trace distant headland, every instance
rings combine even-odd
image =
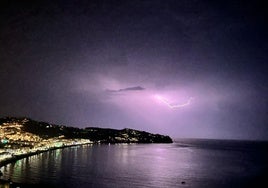
[[[172,139],[168,136],[158,134],[154,134],[146,132],[127,128],[120,130],[105,128],[88,127],[83,129],[79,128],[52,124],[44,122],[41,122],[26,118],[5,117],[0,119],[0,167],[16,159],[53,149],[84,144],[104,143],[105,144],[112,143],[110,144],[123,143],[173,143]]]

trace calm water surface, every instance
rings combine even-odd
[[[181,140],[173,144],[140,144],[118,145],[92,145],[73,147],[55,150],[26,158],[0,168],[3,173],[2,179],[10,179],[15,182],[25,183],[48,184],[54,186],[71,188],[75,187],[84,188],[89,187],[112,188],[149,187],[147,188],[178,187],[184,188],[221,187],[256,187],[261,182],[265,182],[268,167],[268,151],[267,143],[255,142],[221,141],[213,140]]]

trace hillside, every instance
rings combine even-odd
[[[168,136],[165,136],[157,134],[152,134],[147,132],[130,129],[123,129],[121,130],[90,127],[83,129],[61,125],[56,125],[44,122],[40,122],[32,120],[28,118],[19,118],[7,117],[5,118],[0,118],[0,136],[2,145],[9,145],[9,147],[24,146],[33,146],[37,144],[48,140],[58,142],[62,140],[87,139],[94,143],[172,143],[172,139]]]

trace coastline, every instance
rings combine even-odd
[[[46,149],[39,150],[33,151],[27,153],[19,154],[14,155],[12,158],[8,158],[4,160],[0,161],[0,168],[1,168],[6,165],[10,163],[15,162],[18,160],[25,158],[42,153],[49,151],[71,147],[83,145],[90,145],[94,143],[92,142],[89,142],[85,143],[81,143],[69,145],[65,145],[57,147],[53,147]]]
[[[11,163],[13,163],[19,160],[42,153],[59,149],[63,149],[69,147],[79,146],[86,145],[90,145],[94,144],[94,143],[90,141],[86,143],[80,143],[68,145],[58,146],[60,147],[53,147],[46,149],[39,150],[21,154],[15,155],[11,158],[10,158],[0,161],[0,169],[5,166]],[[0,188],[4,188],[21,187],[19,188],[26,187],[34,187],[39,186],[41,185],[33,184],[26,184],[14,182],[11,180],[2,179],[3,172],[0,170]],[[51,187],[50,185],[49,187]]]
[[[99,144],[101,143],[91,142],[93,141],[89,141],[85,143],[82,143],[70,144],[56,147],[56,146],[45,149],[41,149],[39,150],[21,154],[15,155],[11,158],[9,158],[5,160],[0,161],[0,188],[18,188],[16,187],[23,188],[40,187],[48,187],[52,188],[56,187],[52,185],[40,184],[28,184],[24,183],[14,182],[10,179],[3,179],[2,177],[3,173],[1,170],[1,168],[11,163],[13,163],[19,160],[42,153],[59,149],[63,149],[65,148],[78,146],[87,145]],[[126,144],[124,143],[118,143],[121,144]],[[125,143],[128,144],[132,144],[130,143]]]
[[[126,128],[121,130],[106,128],[89,127],[81,129],[79,128],[53,124],[44,122],[40,122],[26,118],[5,117],[7,118],[0,118],[0,188],[13,187],[8,185],[15,185],[16,184],[7,178],[11,178],[5,174],[5,166],[9,164],[25,158],[45,152],[58,149],[62,149],[66,147],[73,147],[81,145],[104,144],[110,144],[151,143],[173,143],[172,139],[168,136],[157,134]],[[23,185],[22,187],[29,187],[29,185]]]

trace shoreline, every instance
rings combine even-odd
[[[37,155],[42,153],[59,149],[63,149],[65,148],[78,146],[87,145],[92,145],[95,143],[91,142],[87,142],[89,143],[82,143],[70,145],[66,145],[57,147],[52,147],[47,149],[39,150],[33,152],[25,153],[19,155],[15,155],[11,158],[9,158],[0,162],[0,169],[6,165],[10,164],[22,159],[32,156]],[[4,173],[0,170],[0,187],[4,186],[7,187],[11,188],[14,187],[19,187],[21,188],[25,186],[26,187],[35,187],[39,185],[31,184],[27,184],[15,182],[9,179],[4,179],[2,178],[3,174]]]
[[[15,161],[20,160],[24,158],[25,158],[42,153],[49,151],[58,150],[56,149],[61,149],[69,147],[79,146],[84,145],[90,145],[94,144],[93,142],[89,142],[87,143],[83,143],[70,145],[66,145],[57,147],[53,147],[46,149],[39,150],[27,153],[26,153],[15,155],[11,158],[5,159],[7,160],[0,161],[0,167],[1,169],[4,165],[5,166],[10,163],[17,162]]]
[[[7,160],[0,161],[0,188],[3,186],[6,188],[11,188],[15,187],[16,188],[18,187],[23,188],[37,187],[40,185],[38,184],[34,184],[24,183],[14,182],[10,179],[3,179],[2,177],[4,173],[1,170],[1,168],[9,164],[14,163],[19,160],[26,158],[46,152],[55,150],[60,149],[62,149],[70,147],[80,146],[87,145],[91,145],[100,144],[99,142],[95,142],[89,141],[90,142],[82,143],[78,143],[69,145],[57,146],[56,148],[56,146],[46,149],[41,149],[39,150],[21,154],[14,155],[12,158],[5,159]],[[136,143],[123,143],[119,142],[121,143],[112,143],[115,144],[138,144]],[[49,187],[53,188],[53,185],[49,185]],[[109,143],[101,143],[104,144],[111,144]],[[152,144],[150,143],[144,143],[147,144]],[[47,188],[47,185],[43,185],[46,186]],[[158,144],[160,143],[155,143]]]
[[[21,160],[21,159],[25,158],[42,153],[49,151],[71,147],[77,146],[88,145],[100,144],[99,142],[95,142],[89,141],[91,142],[81,143],[73,144],[69,145],[57,146],[59,147],[55,146],[47,149],[42,149],[35,151],[30,152],[21,154],[17,154],[12,157],[13,158],[8,158],[4,160],[0,161],[0,168],[1,168],[6,165],[17,161],[17,160]],[[114,144],[162,144],[160,143],[143,143],[131,142],[127,143],[119,142],[117,143],[100,143],[103,144],[109,144],[107,145]],[[0,181],[1,179],[1,175],[0,176]],[[165,142],[164,144],[166,144]],[[1,170],[0,172],[1,173]]]

